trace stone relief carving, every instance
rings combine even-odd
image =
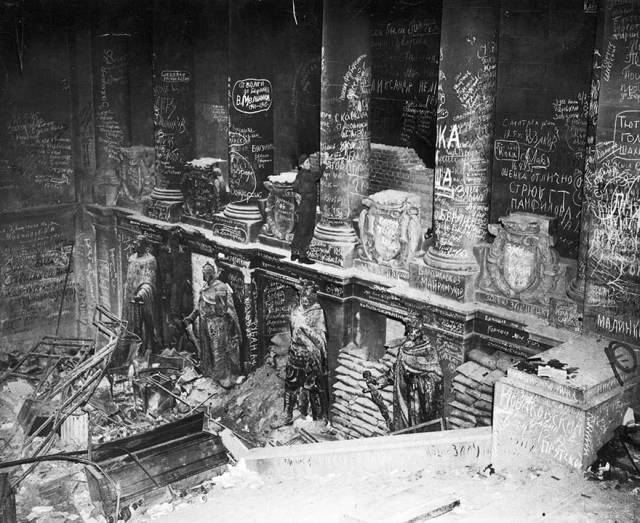
[[[269,192],[269,196],[266,200],[264,209],[266,221],[261,231],[262,234],[273,237],[288,242],[292,241],[295,224],[295,214],[297,209],[298,203],[294,189],[293,182],[295,178],[295,172],[290,173],[282,173],[277,176],[270,176],[268,181],[264,181],[264,185]]]
[[[420,196],[396,190],[386,190],[371,195],[363,200],[364,209],[361,211],[359,219],[361,245],[359,249],[359,256],[364,259],[384,265],[396,267],[408,267],[409,261],[415,257],[416,253],[420,248],[421,238],[420,213]]]
[[[555,240],[551,233],[554,218],[525,213],[513,213],[508,216],[500,218],[501,225],[491,223],[488,227],[490,233],[496,237],[490,247],[484,251],[483,272],[478,286],[483,290],[499,294],[528,303],[538,303],[547,305],[561,273],[558,261],[558,254],[553,247]]]

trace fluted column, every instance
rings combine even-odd
[[[323,33],[322,37],[320,145],[321,151],[326,158],[326,169],[320,184],[320,218],[308,255],[323,262],[344,267],[351,265],[358,238],[352,223],[359,210],[362,198],[366,195],[369,181],[370,158],[369,105],[371,75],[369,41],[369,14],[365,2],[360,0],[325,0],[323,4]]]

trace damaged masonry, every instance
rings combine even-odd
[[[640,521],[640,159],[639,0],[508,2],[504,0],[90,0],[0,0],[0,522],[351,521]]]

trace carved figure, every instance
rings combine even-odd
[[[304,154],[300,156],[298,172],[293,188],[298,195],[299,202],[297,216],[297,221],[291,245],[291,260],[297,260],[301,263],[308,264],[315,263],[307,257],[307,252],[315,229],[318,185],[326,166],[320,163],[319,154],[315,153],[309,157]]]
[[[135,252],[129,257],[125,283],[123,314],[128,322],[128,329],[138,336],[141,340],[140,348],[146,353],[151,352],[160,345],[157,306],[157,292],[156,288],[157,276],[157,260],[151,253],[148,239],[143,235],[137,235],[135,246]],[[126,361],[131,362],[135,355],[131,349]]]
[[[329,404],[328,397],[328,374],[326,344],[326,325],[324,312],[317,300],[317,289],[314,283],[303,279],[299,293],[299,303],[292,311],[290,320],[291,328],[291,340],[285,372],[284,403],[284,411],[282,417],[272,424],[272,428],[293,424],[293,411],[298,401],[300,411],[303,416],[307,416],[309,407],[314,420],[327,420]]]
[[[360,257],[380,264],[406,268],[420,247],[421,237],[420,212],[420,201],[419,196],[396,190],[386,190],[374,194],[362,200],[364,207],[359,216],[361,246],[359,253]]]
[[[188,162],[189,168],[182,183],[182,190],[185,199],[183,212],[187,216],[210,223],[214,214],[222,210],[224,206],[225,192],[225,183],[221,169],[217,165],[224,160],[213,158],[202,158]]]
[[[203,268],[203,279],[205,283],[200,293],[197,307],[184,320],[187,329],[197,349],[200,362],[200,368],[203,374],[216,380],[225,388],[231,388],[237,383],[237,379],[240,374],[239,353],[242,337],[242,333],[233,299],[233,291],[229,285],[219,280],[220,271],[215,263],[207,262]],[[195,332],[192,326],[196,323]]]
[[[266,221],[261,232],[266,235],[290,242],[294,237],[295,219],[298,206],[297,203],[299,196],[294,190],[294,183],[296,175],[295,171],[288,173],[282,173],[277,176],[270,176],[268,180],[263,183],[269,192],[269,195],[265,203],[265,215]]]
[[[549,233],[553,218],[526,213],[514,213],[500,219],[502,227],[497,224],[489,224],[488,229],[496,238],[485,253],[483,271],[479,286],[483,290],[497,292],[509,297],[529,303],[549,304],[550,295],[555,288],[560,274],[557,252],[552,248],[555,242],[553,236]]]
[[[377,380],[379,389],[391,384],[394,388],[393,401],[393,430],[399,430],[411,427],[442,416],[442,403],[443,375],[439,357],[436,351],[425,338],[423,332],[424,322],[419,316],[413,315],[407,319],[405,339],[399,348],[396,361],[391,369]]]

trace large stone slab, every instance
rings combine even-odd
[[[496,383],[493,418],[492,462],[498,467],[550,461],[566,465],[574,469],[584,469],[595,461],[598,449],[613,436],[613,432],[621,423],[626,408],[640,403],[639,391],[640,375],[636,365],[624,366],[629,362],[637,361],[634,347],[611,344],[606,340],[583,336],[577,336],[571,340],[539,355],[545,361],[556,359],[578,369],[575,377],[559,381],[509,369],[507,377]]]
[[[467,466],[483,466],[490,463],[491,429],[487,427],[470,429],[392,436],[388,436],[310,444],[292,447],[270,447],[251,449],[245,458],[248,468],[260,473],[282,477],[291,476],[325,475],[330,473],[347,474],[356,469],[360,472],[367,471],[384,473],[393,470],[417,470],[425,468],[435,471]]]

